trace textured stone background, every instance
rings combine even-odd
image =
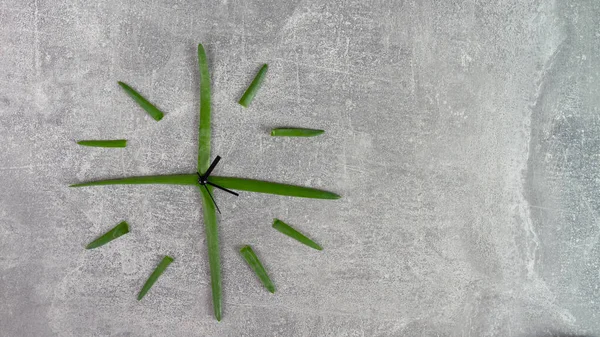
[[[600,136],[599,104],[600,2],[596,0],[414,1],[198,1],[170,0],[100,1],[0,0],[0,336],[505,336],[600,335]],[[198,110],[198,78],[195,47],[204,42],[209,54],[214,103],[214,153],[225,157],[217,173],[301,184],[330,189],[345,196],[339,201],[316,201],[244,193],[238,198],[218,193],[223,213],[220,224],[224,285],[224,320],[217,324],[212,315],[206,248],[198,193],[194,188],[170,186],[129,186],[68,189],[70,183],[109,177],[190,172],[195,170]],[[274,296],[264,290],[236,252],[241,244],[253,244],[279,289]],[[269,228],[276,216],[307,232],[326,248],[322,253],[307,249]],[[147,116],[117,87],[116,80],[127,81],[167,113],[159,124]],[[235,103],[261,64],[270,63],[268,78],[252,107],[244,110]],[[327,129],[326,136],[312,139],[271,139],[267,129],[286,125]],[[133,232],[106,246],[89,252],[82,249],[89,241],[125,218]],[[143,302],[134,297],[164,253],[176,259]],[[76,146],[76,139],[128,138],[127,149],[95,149]]]

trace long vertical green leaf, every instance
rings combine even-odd
[[[99,247],[125,234],[129,233],[129,229],[127,221],[123,221],[110,230],[109,231],[90,243],[86,247],[86,249],[91,249]]]
[[[304,235],[285,223],[278,219],[274,219],[273,228],[286,235],[310,247],[318,250],[322,250],[322,247]]]
[[[141,300],[146,294],[165,270],[171,263],[174,259],[169,256],[165,256],[150,276],[145,283],[136,299]]]
[[[199,133],[198,156],[198,172],[203,173],[207,170],[210,164],[211,134],[211,103],[210,78],[206,54],[203,46],[199,43],[198,48],[198,57],[200,76],[200,110]]]
[[[200,185],[200,191],[202,195],[204,219],[208,250],[214,315],[219,322],[222,314],[222,293],[219,243],[216,211],[215,206],[208,192],[212,193],[212,187],[208,186],[208,190],[204,189]],[[204,173],[210,165],[211,133],[211,109],[210,78],[206,54],[202,44],[198,44],[198,58],[200,74],[200,106],[199,129],[198,160],[197,172]]]
[[[88,186],[111,185],[134,184],[161,184],[184,185],[198,185],[198,176],[195,174],[177,174],[175,175],[142,176],[134,177],[130,177],[114,179],[94,181],[75,184],[70,185],[70,187],[83,187]]]
[[[275,287],[268,275],[260,260],[258,258],[251,247],[251,246],[247,245],[240,249],[240,253],[247,263],[259,278],[263,284],[271,293],[275,293]]]
[[[202,195],[203,207],[203,211],[208,250],[209,261],[214,315],[219,322],[222,314],[222,288],[220,262],[220,254],[218,233],[217,218],[215,206],[206,190],[200,187],[200,191]],[[207,186],[210,191],[212,192],[212,187]]]

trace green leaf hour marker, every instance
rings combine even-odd
[[[125,83],[119,81],[118,83],[128,95],[136,101],[151,117],[157,121],[160,121],[164,116],[163,112],[158,109],[152,104],[132,88]]]
[[[157,280],[163,273],[168,266],[172,263],[174,259],[169,256],[165,256],[144,284],[140,292],[137,297],[138,301],[142,299],[154,284]]]
[[[290,137],[312,137],[320,135],[324,133],[324,130],[313,129],[297,128],[276,128],[271,130],[271,136]]]
[[[264,64],[259,71],[239,101],[239,104],[246,108],[250,105],[263,82],[265,78],[268,69],[268,65]]]
[[[82,140],[77,142],[77,144],[84,146],[95,147],[118,148],[122,148],[126,147],[127,143],[127,140],[123,139],[120,139],[116,140]]]
[[[259,278],[264,286],[272,293],[275,293],[275,286],[274,286],[261,262],[256,255],[252,249],[249,245],[247,245],[240,249],[240,253],[247,263]]]
[[[278,219],[274,219],[273,228],[286,235],[310,247],[318,250],[322,250],[322,247],[304,235],[285,223]]]
[[[99,247],[125,234],[129,233],[129,227],[127,222],[123,221],[110,230],[109,231],[90,243],[86,247],[86,249],[91,249]]]

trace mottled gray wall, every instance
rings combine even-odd
[[[547,336],[569,334],[600,336],[600,202],[600,136],[599,102],[600,4],[597,0],[414,1],[171,1],[167,0],[99,1],[0,0],[0,336]],[[293,183],[330,189],[344,196],[338,201],[307,200],[243,193],[239,198],[219,193],[225,316],[219,324],[212,316],[207,258],[198,192],[193,188],[172,186],[127,186],[69,189],[69,183],[120,176],[194,172],[196,160],[198,109],[198,78],[195,49],[200,41],[208,48],[213,92],[213,154],[224,156],[217,173]],[[241,244],[253,244],[279,289],[275,296],[265,291],[236,252]],[[307,232],[326,248],[321,253],[302,247],[269,227],[276,216]],[[139,109],[116,85],[118,79],[132,84],[167,113],[158,124]],[[242,109],[236,102],[262,62],[270,65],[268,78],[250,109]],[[89,241],[125,218],[131,224],[132,233],[92,252],[82,249]],[[325,136],[309,139],[271,139],[268,128],[287,125],[327,129]],[[142,302],[134,297],[160,258],[167,253],[176,260]],[[127,149],[95,149],[76,146],[76,139],[128,138]]]

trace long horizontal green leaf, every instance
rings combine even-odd
[[[95,147],[118,148],[122,148],[126,147],[127,143],[127,140],[123,139],[120,139],[116,140],[82,140],[77,142],[77,144],[84,146]]]
[[[164,115],[162,111],[161,111],[152,104],[132,88],[124,83],[119,81],[118,83],[128,95],[136,101],[151,117],[157,121],[160,121]]]
[[[231,177],[210,176],[208,180],[213,183],[229,189],[272,194],[298,197],[322,199],[338,199],[341,197],[334,193],[322,190],[311,188],[285,184],[248,179]]]
[[[208,180],[213,183],[226,188],[245,191],[272,194],[288,196],[321,199],[338,199],[341,197],[334,193],[318,189],[293,185],[248,179],[231,177],[210,176]],[[70,187],[78,187],[108,185],[133,184],[161,184],[184,185],[198,185],[198,178],[196,174],[179,174],[177,175],[142,176],[87,182],[70,185]]]
[[[91,186],[108,185],[131,184],[162,184],[185,185],[197,185],[197,174],[179,174],[177,175],[167,175],[147,176],[131,177],[115,179],[87,182],[70,185],[70,187],[78,187]]]
[[[264,286],[272,293],[275,293],[275,287],[268,275],[260,260],[258,258],[251,247],[251,246],[247,245],[240,249],[240,253],[247,263],[259,278]]]
[[[265,78],[268,69],[268,65],[264,64],[259,71],[239,101],[239,104],[246,108],[250,105],[263,82]]]
[[[123,221],[110,230],[109,231],[90,243],[86,247],[86,249],[91,249],[99,247],[125,234],[129,233],[129,227],[127,222]]]
[[[324,133],[324,130],[313,129],[297,128],[277,128],[271,130],[271,136],[292,137],[312,137],[320,135]]]
[[[304,235],[285,223],[278,219],[274,219],[273,228],[286,235],[310,247],[318,250],[322,250],[322,247]]]
[[[173,262],[173,258],[169,256],[165,256],[150,276],[145,283],[138,296],[136,299],[141,300],[146,294],[169,265]]]

